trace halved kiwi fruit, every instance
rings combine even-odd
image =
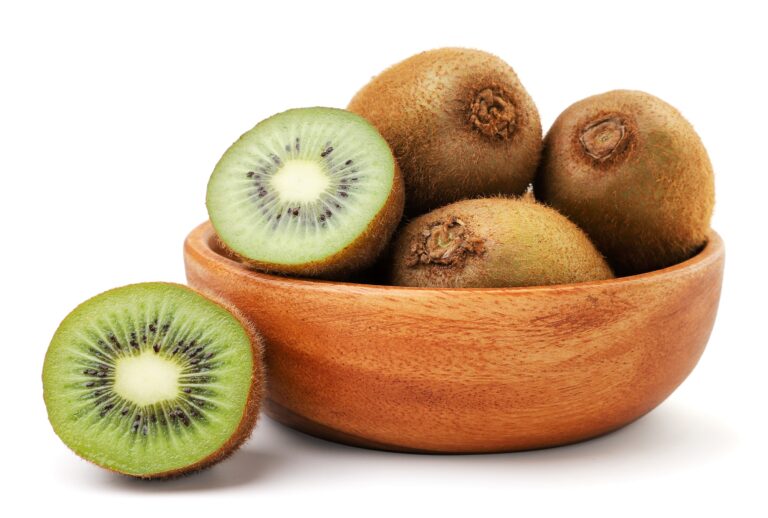
[[[533,178],[542,149],[542,131],[538,112],[533,101],[510,66],[497,56],[479,50],[460,48],[441,48],[417,54],[383,71],[360,90],[350,102],[348,108],[371,121],[391,145],[403,173],[407,190],[406,211],[409,215],[418,215],[459,199],[499,194],[513,195],[523,193]]]
[[[343,110],[328,108],[300,108],[286,111],[268,118],[246,133],[226,151],[211,176],[207,192],[207,207],[212,224],[224,245],[247,262],[261,269],[273,272],[338,279],[371,265],[384,248],[402,216],[404,197],[403,182],[389,146],[375,128],[359,116]]]
[[[537,196],[566,215],[584,229],[620,275],[642,273],[671,265],[686,259],[702,247],[707,238],[714,202],[714,179],[712,166],[704,146],[691,124],[673,107],[655,96],[639,91],[618,90],[590,97],[574,103],[559,116],[546,136],[544,155],[534,186]]]
[[[81,457],[110,470],[141,478],[160,478],[183,474],[206,467],[226,457],[246,440],[255,425],[263,395],[264,381],[261,338],[244,321],[224,307],[181,285],[161,283],[143,283],[110,290],[83,303],[67,316],[56,331],[45,358],[43,373],[44,397],[50,422],[62,441]]]
[[[394,243],[391,277],[393,285],[449,288],[464,287],[499,287],[532,286],[573,283],[613,278],[612,270],[581,229],[555,210],[535,202],[530,195],[523,198],[495,198],[464,200],[440,208],[412,220],[400,231]]]

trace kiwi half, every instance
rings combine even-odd
[[[389,68],[374,78],[355,95],[347,108],[362,115],[376,126],[390,144],[403,171],[407,191],[406,212],[411,215],[418,215],[459,199],[498,194],[522,194],[533,178],[542,149],[542,132],[538,111],[512,68],[500,58],[482,51],[462,48],[443,48],[417,54]]]
[[[369,266],[383,250],[402,215],[404,199],[403,182],[390,148],[375,128],[359,116],[343,110],[328,108],[304,108],[289,110],[266,119],[245,134],[227,150],[217,165],[208,183],[207,206],[212,224],[224,245],[247,262],[261,269],[273,272],[338,279]]]
[[[143,283],[110,290],[83,303],[67,316],[56,331],[45,358],[43,373],[44,398],[51,424],[64,443],[81,457],[110,470],[141,478],[160,478],[183,474],[206,467],[226,457],[247,439],[255,424],[263,395],[264,383],[261,339],[245,322],[224,307],[181,285],[161,283]]]
[[[496,198],[466,200],[453,203],[410,221],[397,236],[393,248],[391,279],[394,285],[424,287],[497,287],[563,284],[612,278],[611,269],[582,230],[555,210],[535,202],[531,197],[510,199]]]
[[[536,196],[566,215],[584,229],[620,275],[642,273],[671,265],[688,258],[706,242],[714,201],[714,179],[712,166],[702,142],[692,127],[675,108],[658,98],[640,91],[616,90],[584,99],[567,108],[557,119],[546,136],[544,155],[535,185]]]

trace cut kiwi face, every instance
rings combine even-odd
[[[404,199],[402,180],[389,146],[377,130],[361,117],[343,110],[328,108],[303,108],[286,111],[268,118],[246,133],[227,150],[217,165],[208,183],[207,206],[211,221],[219,237],[228,248],[247,262],[267,271],[331,278],[340,278],[370,265],[384,248],[401,217]]]
[[[200,469],[226,457],[248,437],[255,423],[263,394],[263,373],[260,338],[226,308],[181,285],[161,283],[143,283],[107,291],[83,303],[65,318],[54,335],[45,359],[43,374],[44,397],[50,422],[62,441],[81,457],[110,470],[142,478],[163,478]]]

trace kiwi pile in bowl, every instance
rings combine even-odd
[[[211,222],[224,247],[255,268],[266,272],[348,281],[367,268],[386,273],[375,282],[405,286],[440,287],[506,287],[563,284],[637,274],[673,265],[692,256],[705,243],[714,201],[714,179],[707,153],[691,125],[672,106],[644,92],[615,90],[577,102],[560,115],[544,139],[536,106],[511,67],[498,57],[475,49],[447,48],[419,53],[383,71],[353,96],[347,111],[329,108],[292,109],[270,117],[242,136],[221,158],[208,184],[207,205]]]
[[[256,271],[298,277],[357,282],[373,271],[375,284],[438,288],[501,288],[579,283],[638,274],[670,266],[694,256],[706,242],[714,201],[714,177],[708,155],[692,126],[670,105],[646,92],[618,90],[590,97],[567,107],[543,138],[538,109],[511,67],[496,56],[478,50],[447,48],[419,53],[378,74],[353,97],[347,109],[316,107],[290,109],[273,115],[242,135],[221,157],[208,182],[205,204],[221,248]],[[265,390],[264,345],[258,331],[229,304],[180,285],[154,282],[115,288],[82,303],[63,320],[49,346],[43,369],[44,400],[54,432],[78,455],[109,470],[141,478],[166,478],[196,471],[229,456],[249,437],[260,412]]]

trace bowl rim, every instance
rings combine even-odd
[[[357,282],[337,281],[285,276],[258,271],[243,263],[219,253],[210,247],[210,240],[216,236],[211,221],[205,221],[194,228],[186,237],[184,243],[184,255],[187,256],[194,252],[211,262],[220,264],[237,275],[256,278],[264,282],[303,289],[322,289],[330,287],[337,288],[341,287],[355,291],[393,292],[404,291],[415,293],[421,292],[460,293],[497,293],[519,294],[533,292],[542,293],[567,289],[582,289],[592,287],[604,287],[646,282],[652,278],[655,282],[676,276],[693,273],[722,260],[724,256],[724,243],[720,235],[712,229],[708,231],[706,243],[700,251],[689,259],[665,268],[639,274],[608,279],[575,283],[535,286],[476,288],[449,288],[417,287],[361,283]]]

